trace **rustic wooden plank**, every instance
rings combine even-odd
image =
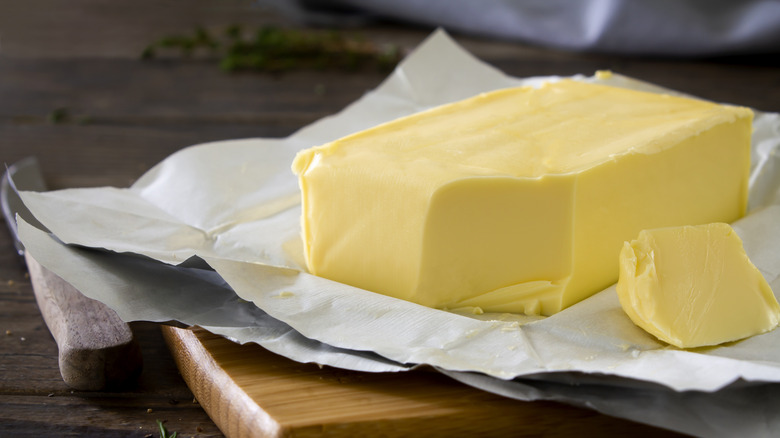
[[[0,98],[4,99],[0,112],[0,123],[33,124],[45,122],[52,111],[58,108],[68,109],[71,117],[62,121],[80,124],[126,124],[153,125],[188,123],[192,125],[241,123],[256,125],[284,120],[288,123],[315,119],[344,107],[378,84],[385,77],[382,72],[348,73],[329,71],[299,71],[275,75],[264,73],[228,73],[221,71],[217,65],[200,61],[144,61],[133,59],[74,59],[34,60],[19,58],[5,58],[0,65]]]
[[[193,404],[191,400],[174,401],[163,397],[138,399],[123,397],[98,396],[82,393],[54,393],[50,396],[4,395],[0,405],[0,435],[10,437],[54,436],[61,437],[80,437],[89,436],[110,437],[136,437],[159,436],[158,420],[163,421],[170,432],[178,432],[179,436],[220,437],[221,433],[205,415],[199,405]]]
[[[195,26],[200,25],[221,29],[232,24],[254,25],[269,24],[284,24],[277,15],[257,6],[252,0],[194,0],[188,1],[164,0],[136,0],[132,2],[115,2],[103,0],[82,0],[65,4],[56,0],[33,0],[22,2],[11,0],[0,0],[0,27],[3,31],[3,53],[8,56],[54,58],[92,56],[105,57],[137,57],[145,45],[165,35],[192,31]]]
[[[17,317],[11,318],[0,317],[5,327],[12,327],[12,335],[3,335],[0,353],[0,436],[131,436],[144,437],[153,432],[157,437],[157,419],[164,420],[171,431],[179,431],[181,436],[200,436],[213,437],[222,435],[204,412],[180,377],[174,363],[163,342],[157,324],[133,323],[133,329],[140,342],[145,359],[144,370],[135,387],[126,389],[121,393],[76,391],[64,384],[58,370],[56,345],[43,324],[33,300],[28,300],[22,311],[18,305],[11,309]],[[33,296],[28,284],[22,284],[25,295]],[[4,291],[0,302],[7,303]]]

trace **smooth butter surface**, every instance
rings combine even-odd
[[[728,224],[715,223],[697,226],[676,227],[642,231],[636,240],[625,243],[620,255],[620,273],[617,289],[622,307],[634,323],[661,340],[681,348],[688,348],[713,345],[736,340],[771,330],[776,327],[780,318],[780,307],[770,287],[759,271],[749,260],[743,248],[741,240]]]
[[[496,91],[402,118],[299,153],[293,164],[302,188],[304,245],[308,269],[316,275],[433,307],[479,306],[486,311],[552,314],[617,281],[618,256],[622,243],[646,228],[733,220],[743,215],[746,206],[752,113],[747,109],[565,80],[536,89],[524,87]]]

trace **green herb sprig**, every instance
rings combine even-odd
[[[148,46],[141,54],[141,59],[151,59],[157,57],[161,52],[178,53],[182,56],[189,57],[202,52],[219,60],[220,67],[227,72],[242,71],[271,72],[276,73],[302,69],[354,71],[369,68],[385,71],[391,70],[401,60],[401,51],[397,45],[389,45],[382,48],[359,37],[348,37],[337,31],[319,32],[309,32],[265,26],[251,31],[234,24],[225,29],[220,39],[216,37],[203,28],[198,28],[190,35],[177,35],[165,37]]]
[[[169,435],[162,421],[158,420],[157,421],[160,432],[160,438],[177,438],[178,432],[173,432],[173,433]]]

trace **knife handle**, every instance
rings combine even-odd
[[[140,374],[142,367],[142,359],[139,345],[128,324],[121,320],[117,314],[103,303],[86,297],[71,285],[38,263],[33,257],[26,253],[25,257],[37,302],[44,320],[57,343],[60,372],[65,383],[74,389],[85,390],[99,390],[123,387],[133,382]]]

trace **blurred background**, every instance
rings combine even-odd
[[[101,0],[32,0],[26,1],[0,0],[0,142],[6,163],[21,158],[16,151],[36,152],[42,143],[57,143],[61,152],[74,142],[119,150],[139,147],[137,142],[155,146],[134,157],[131,149],[92,161],[88,155],[78,157],[83,169],[71,182],[77,185],[101,185],[99,166],[124,170],[129,159],[138,165],[120,176],[128,184],[138,173],[184,145],[213,140],[257,136],[286,136],[308,123],[340,109],[380,82],[396,62],[440,26],[474,55],[515,76],[590,74],[603,68],[712,100],[744,105],[768,111],[780,111],[780,55],[780,1],[568,1],[412,1],[139,0],[128,2]],[[323,41],[325,56],[305,52],[274,63],[261,45],[278,44],[274,56],[286,57],[305,38]],[[47,151],[58,164],[72,157]]]
[[[53,181],[54,186],[129,183],[142,171],[180,147],[204,141],[255,136],[286,136],[308,123],[340,109],[383,80],[394,63],[440,26],[473,54],[504,71],[516,76],[590,74],[603,68],[717,101],[741,104],[769,111],[780,111],[780,81],[777,68],[780,62],[780,2],[774,1],[546,1],[388,1],[158,0],[114,1],[0,0],[0,137],[3,161],[14,162],[23,153],[41,152],[41,145],[58,144],[57,150],[46,150],[49,159],[64,167],[73,157],[66,152],[73,143],[114,150],[114,154],[79,155],[79,167],[66,181]],[[250,53],[254,41],[279,39],[283,43],[276,56],[296,50],[294,40],[302,35],[322,40],[330,52],[316,63],[309,51],[292,60],[258,64],[260,55],[235,55],[237,37]],[[267,29],[297,31],[292,35],[280,33],[257,36]],[[369,59],[365,62],[343,61],[360,55]]]

